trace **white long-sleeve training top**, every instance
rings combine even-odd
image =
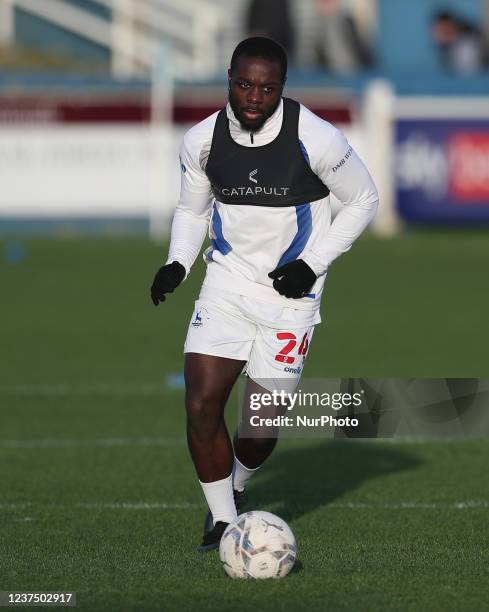
[[[338,256],[348,250],[374,217],[378,204],[378,193],[367,169],[339,130],[301,105],[298,129],[302,148],[311,168],[343,205],[333,221],[329,196],[309,204],[311,215],[299,215],[295,206],[273,207],[250,205],[228,205],[215,200],[205,169],[211,146],[217,112],[191,128],[184,137],[180,152],[181,170],[181,192],[172,223],[171,240],[167,262],[178,261],[184,266],[188,274],[202,246],[207,230],[211,239],[226,245],[226,249],[209,249],[203,254],[208,266],[203,287],[211,287],[302,310],[318,310],[328,268]],[[283,254],[291,247],[292,243],[300,248],[295,258],[304,260],[318,276],[309,296],[299,299],[287,299],[274,290],[268,273],[275,269]],[[276,138],[281,128],[283,115],[282,100],[275,112],[253,136],[241,127],[229,104],[226,109],[231,136],[238,144],[253,148],[267,144]]]

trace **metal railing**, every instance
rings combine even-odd
[[[215,73],[219,68],[219,34],[223,20],[222,8],[206,0],[180,0],[176,2],[172,0],[92,0],[110,11],[111,20],[60,0],[3,0],[2,19],[4,24],[13,24],[12,13],[18,8],[85,39],[111,49],[112,71],[115,76],[130,76],[150,71],[156,62],[162,45],[173,48],[174,70],[183,79],[205,78]],[[13,38],[12,26],[3,26],[2,37],[5,42]]]

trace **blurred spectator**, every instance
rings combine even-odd
[[[318,65],[337,74],[348,74],[373,65],[373,56],[367,44],[362,39],[358,31],[352,16],[343,9],[341,0],[315,0],[315,20],[316,24],[315,45],[315,54]]]
[[[484,43],[481,31],[475,26],[447,11],[438,12],[433,18],[432,27],[432,36],[440,51],[442,61],[444,66],[452,72],[459,74],[471,74],[480,71],[484,68]]]
[[[247,13],[245,26],[249,36],[265,36],[271,38],[283,46],[287,53],[289,61],[293,61],[295,48],[295,38],[290,11],[289,0],[251,0]]]

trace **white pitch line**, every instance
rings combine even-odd
[[[0,396],[37,396],[41,395],[54,396],[79,396],[94,395],[109,396],[132,395],[162,395],[173,389],[169,389],[166,383],[162,382],[161,384],[150,383],[130,384],[102,383],[91,383],[74,385],[68,384],[37,384],[7,385],[0,385]]]
[[[184,502],[149,502],[139,501],[133,502],[126,501],[122,502],[82,502],[71,504],[40,504],[33,502],[7,503],[0,503],[0,510],[50,509],[54,510],[80,508],[91,510],[131,510],[135,511],[144,510],[192,510],[206,507],[204,503]],[[402,502],[377,504],[357,502],[331,503],[318,506],[325,510],[336,509],[382,510],[387,509],[402,510],[406,509],[461,510],[483,508],[489,508],[489,500],[465,500],[467,501],[449,502]]]
[[[134,510],[186,510],[203,508],[205,504],[199,503],[199,504],[187,502],[175,503],[158,503],[136,502],[121,502],[119,503],[83,503],[75,504],[79,507],[89,509]]]
[[[20,439],[0,440],[0,449],[51,448],[73,448],[80,447],[84,448],[103,447],[134,446],[164,446],[183,445],[187,440],[183,437],[141,437],[139,438],[115,438],[85,439],[57,439],[53,438],[24,440]]]
[[[379,504],[347,502],[343,503],[335,503],[327,504],[324,508],[357,509],[452,509],[456,510],[474,508],[489,508],[489,501],[481,500],[483,501],[469,500],[471,501],[453,502],[409,502],[389,503]]]
[[[28,502],[23,502],[25,503],[0,503],[0,510],[11,510],[26,509],[26,508],[31,506],[32,504]]]
[[[38,504],[34,502],[8,503],[0,503],[0,510],[10,510],[43,509],[63,510],[77,508],[81,508],[91,510],[103,510],[107,509],[112,510],[187,510],[200,509],[206,507],[204,503],[180,502],[171,503],[163,502],[140,502],[82,502],[71,504]]]
[[[404,435],[389,437],[370,438],[344,439],[338,440],[336,441],[355,444],[358,440],[362,443],[376,443],[397,445],[438,444],[455,444],[469,442],[480,441],[487,438],[487,436],[483,434],[479,435],[461,435],[456,437],[428,436],[404,436]]]
[[[61,448],[84,448],[130,446],[163,446],[184,445],[186,442],[186,438],[182,436],[178,437],[155,437],[121,438],[77,439],[50,438],[32,439],[10,439],[0,440],[0,449]],[[473,441],[475,438],[456,438],[434,439],[422,438],[410,438],[402,438],[351,440],[341,440],[342,443],[354,444],[359,442],[366,443],[414,444],[439,443],[459,443]]]

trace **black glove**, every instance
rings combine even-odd
[[[268,276],[272,279],[274,279],[273,286],[278,293],[288,298],[298,299],[309,293],[309,292],[318,277],[313,271],[302,259],[298,259],[285,264],[269,273]]]
[[[177,286],[181,283],[185,276],[186,271],[183,265],[176,261],[161,267],[155,275],[151,289],[151,298],[155,306],[165,301],[165,294],[172,293]]]

